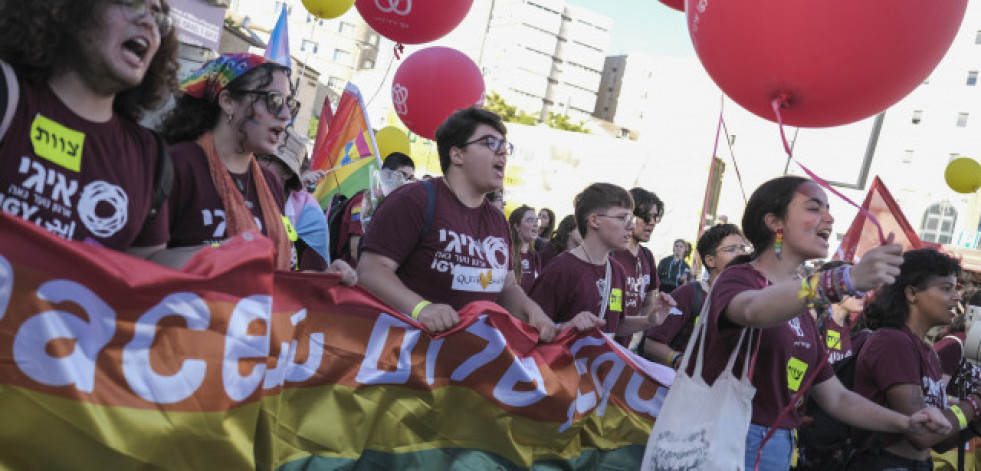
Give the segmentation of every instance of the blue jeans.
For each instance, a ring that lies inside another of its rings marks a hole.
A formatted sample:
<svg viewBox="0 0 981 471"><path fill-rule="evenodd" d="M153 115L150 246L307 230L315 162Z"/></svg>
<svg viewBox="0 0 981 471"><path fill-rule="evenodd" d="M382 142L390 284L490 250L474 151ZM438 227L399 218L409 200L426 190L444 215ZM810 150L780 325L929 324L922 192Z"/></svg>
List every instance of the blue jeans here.
<svg viewBox="0 0 981 471"><path fill-rule="evenodd" d="M787 471L790 467L794 445L792 429L777 429L765 445L760 460L759 471ZM756 463L757 453L763 440L771 428L751 423L746 439L746 446L745 457L746 471L752 471Z"/></svg>

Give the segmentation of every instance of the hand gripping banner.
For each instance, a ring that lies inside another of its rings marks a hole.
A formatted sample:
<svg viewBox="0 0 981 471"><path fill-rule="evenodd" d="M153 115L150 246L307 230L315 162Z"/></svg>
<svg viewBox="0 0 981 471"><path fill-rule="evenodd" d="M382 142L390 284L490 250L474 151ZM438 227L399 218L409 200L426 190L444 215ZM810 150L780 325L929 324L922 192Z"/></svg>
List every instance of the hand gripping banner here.
<svg viewBox="0 0 981 471"><path fill-rule="evenodd" d="M432 337L410 318L395 312L361 289L340 286L336 276L272 271L272 244L249 233L218 248L207 248L181 273L94 246L64 241L15 218L0 213L0 417L0 469L259 469L263 470L414 469L638 468L646 441L674 373L624 352L599 332L565 332L550 344L539 344L535 331L491 303L474 303L461 311L462 323L451 331Z"/></svg>

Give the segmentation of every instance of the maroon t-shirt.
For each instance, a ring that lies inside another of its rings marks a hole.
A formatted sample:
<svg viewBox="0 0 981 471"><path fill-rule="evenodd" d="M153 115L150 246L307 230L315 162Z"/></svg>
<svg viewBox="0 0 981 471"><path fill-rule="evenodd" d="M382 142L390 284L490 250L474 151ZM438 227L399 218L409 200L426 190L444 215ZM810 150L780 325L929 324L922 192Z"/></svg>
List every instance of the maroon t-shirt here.
<svg viewBox="0 0 981 471"><path fill-rule="evenodd" d="M530 251L521 254L521 270L520 285L526 293L530 291L533 284L540 274L541 270L540 263L537 253L533 253Z"/></svg>
<svg viewBox="0 0 981 471"><path fill-rule="evenodd" d="M850 333L846 330L846 326L842 326L835 321L833 317L829 313L825 325L826 330L825 339L825 348L831 351L829 358L829 363L833 364L843 359L850 357L853 353L851 337Z"/></svg>
<svg viewBox="0 0 981 471"><path fill-rule="evenodd" d="M544 270L532 287L529 295L555 322L567 322L584 310L599 316L602 304L606 271L605 265L595 265L582 260L570 252L566 251L557 256ZM611 258L611 280L609 300L604 317L606 323L603 332L615 333L624 314L623 294L626 284L626 277L623 267ZM636 315L634 312L626 315Z"/></svg>
<svg viewBox="0 0 981 471"><path fill-rule="evenodd" d="M362 221L361 219L362 215L364 191L357 193L351 197L351 201L347 206L341 222L339 237L337 242L343 247L349 249L350 241L350 236L356 236L363 237L364 233ZM346 254L345 259L353 268L357 266L357 253L350 253L350 251Z"/></svg>
<svg viewBox="0 0 981 471"><path fill-rule="evenodd" d="M639 310L649 292L655 289L655 285L651 285L652 273L654 271L642 248L640 248L636 256L631 253L628 249L617 250L613 252L614 257L623 267L625 271L627 279L626 289L624 295L625 308Z"/></svg>
<svg viewBox="0 0 981 471"><path fill-rule="evenodd" d="M941 368L939 358L929 345L910 331L905 325L902 329L882 328L875 331L865 343L856 359L854 391L876 403L887 407L886 392L893 386L905 384L915 384L921 387L924 399L926 405L942 409L947 407L947 396L943 388ZM899 440L902 434L883 434L883 444L887 446Z"/></svg>
<svg viewBox="0 0 981 471"><path fill-rule="evenodd" d="M206 155L199 145L191 140L174 145L170 149L175 171L174 185L168 201L171 234L169 246L174 247L196 246L206 244L219 243L227 238L224 206L211 178ZM266 233L256 185L250 173L237 174L228 172L236 186L241 185L243 197L262 233ZM280 211L275 220L280 222L285 203L282 182L272 171L260 166L267 184Z"/></svg>
<svg viewBox="0 0 981 471"><path fill-rule="evenodd" d="M834 376L833 370L827 362L823 362L824 344L813 318L805 309L798 316L778 326L762 329L759 351L751 382L757 389L753 402L752 423L767 426L777 426L781 428L796 428L800 423L796 408L787 413L780 423L775 422L778 416L790 403L793 396L808 378L817 373L814 384L820 383ZM711 304L706 322L706 354L703 377L712 384L724 368L729 357L739 338L742 328L723 317L723 313L732 299L741 292L764 289L769 284L765 275L750 264L742 264L728 268L717 279L709 296ZM735 369L737 375L741 375L744 353L738 356Z"/></svg>
<svg viewBox="0 0 981 471"><path fill-rule="evenodd" d="M66 239L81 240L91 239L106 247L118 250L162 244L168 239L166 207L145 230L144 224L151 208L158 154L156 141L152 133L138 124L115 114L105 124L89 121L71 111L46 85L36 86L20 80L20 94L11 125L0 143L0 210L32 222Z"/></svg>
<svg viewBox="0 0 981 471"><path fill-rule="evenodd" d="M406 287L433 303L445 303L459 310L468 303L480 300L497 301L503 288L510 266L510 231L504 215L486 200L478 208L470 208L461 203L441 178L430 180L435 187L435 211L431 225L421 244L416 244L425 222L427 192L422 182L410 183L396 189L383 200L375 211L363 239L363 250L373 252L393 260L398 266L396 274Z"/></svg>
<svg viewBox="0 0 981 471"><path fill-rule="evenodd" d="M693 311L693 307L695 290L691 283L685 283L670 293L671 297L677 302L677 309L682 312L679 314L672 313L667 316L663 323L648 330L647 337L652 340L662 343L670 345L671 341L678 335L693 317L696 317L701 313ZM687 344L688 338L680 339L681 350ZM703 298L703 303L707 301L708 293Z"/></svg>
<svg viewBox="0 0 981 471"><path fill-rule="evenodd" d="M540 250L536 251L536 253L539 259L539 265L543 270L558 254L555 249L550 243L545 243Z"/></svg>

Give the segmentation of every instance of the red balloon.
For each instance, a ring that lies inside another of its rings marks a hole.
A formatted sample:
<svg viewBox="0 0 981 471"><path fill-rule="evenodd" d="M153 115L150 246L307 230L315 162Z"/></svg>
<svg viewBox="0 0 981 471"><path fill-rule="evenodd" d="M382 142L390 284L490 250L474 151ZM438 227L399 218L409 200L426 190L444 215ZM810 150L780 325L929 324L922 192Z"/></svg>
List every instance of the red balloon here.
<svg viewBox="0 0 981 471"><path fill-rule="evenodd" d="M777 120L770 103L776 98L785 97L787 106L781 112L784 122L793 126L820 127L846 124L877 114L902 99L926 79L947 51L957 32L965 12L967 0L686 0L689 32L699 58L710 76L726 94L749 111L769 120Z"/></svg>
<svg viewBox="0 0 981 471"><path fill-rule="evenodd" d="M420 44L436 40L444 36L454 29L463 19L471 8L473 0L357 0L355 6L365 21L379 34L396 42L407 44Z"/></svg>
<svg viewBox="0 0 981 471"><path fill-rule="evenodd" d="M669 7L679 11L683 13L685 12L685 0L660 0L661 3Z"/></svg>
<svg viewBox="0 0 981 471"><path fill-rule="evenodd" d="M392 94L394 107L401 120L412 132L429 139L435 139L435 130L455 110L483 103L485 92L484 80L477 65L466 55L452 48L437 46L420 50L405 58L393 77Z"/></svg>

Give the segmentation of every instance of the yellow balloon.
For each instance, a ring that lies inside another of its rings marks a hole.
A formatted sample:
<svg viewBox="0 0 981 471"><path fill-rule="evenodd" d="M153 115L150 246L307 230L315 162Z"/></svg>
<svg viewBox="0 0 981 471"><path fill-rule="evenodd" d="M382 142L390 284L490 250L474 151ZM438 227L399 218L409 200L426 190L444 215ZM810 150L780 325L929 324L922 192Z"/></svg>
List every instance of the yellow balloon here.
<svg viewBox="0 0 981 471"><path fill-rule="evenodd" d="M944 175L946 182L951 189L959 193L975 193L981 186L981 164L971 158L963 157L952 160L947 166Z"/></svg>
<svg viewBox="0 0 981 471"><path fill-rule="evenodd" d="M318 18L325 19L332 19L341 16L351 8L356 0L302 0L304 7L312 14Z"/></svg>
<svg viewBox="0 0 981 471"><path fill-rule="evenodd" d="M408 137L405 132L398 128L393 126L386 126L378 131L375 136L376 141L380 154L380 158L383 159L393 152L400 152L410 156L410 143Z"/></svg>

